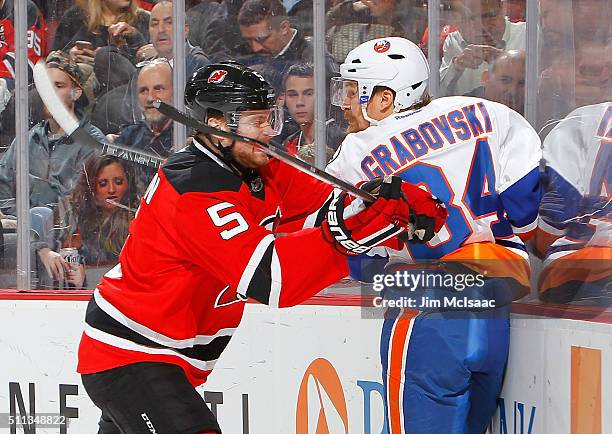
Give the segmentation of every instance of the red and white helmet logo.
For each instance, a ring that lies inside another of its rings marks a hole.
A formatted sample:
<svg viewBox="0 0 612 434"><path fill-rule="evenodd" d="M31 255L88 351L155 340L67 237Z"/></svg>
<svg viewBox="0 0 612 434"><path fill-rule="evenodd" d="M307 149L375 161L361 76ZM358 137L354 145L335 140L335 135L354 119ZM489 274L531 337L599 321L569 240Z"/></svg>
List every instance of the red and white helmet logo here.
<svg viewBox="0 0 612 434"><path fill-rule="evenodd" d="M228 72L225 70L216 70L212 72L207 81L209 83L216 83L214 84L221 83L224 79Z"/></svg>
<svg viewBox="0 0 612 434"><path fill-rule="evenodd" d="M373 48L378 53L383 53L389 50L390 46L391 45L389 41L385 40L381 40L381 41L376 42Z"/></svg>

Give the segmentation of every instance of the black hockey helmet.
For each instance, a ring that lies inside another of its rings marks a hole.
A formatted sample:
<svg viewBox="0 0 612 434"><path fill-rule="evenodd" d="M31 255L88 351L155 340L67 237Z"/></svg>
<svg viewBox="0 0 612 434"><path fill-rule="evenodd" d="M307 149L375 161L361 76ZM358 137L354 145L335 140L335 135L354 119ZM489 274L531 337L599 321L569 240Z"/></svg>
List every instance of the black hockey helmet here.
<svg viewBox="0 0 612 434"><path fill-rule="evenodd" d="M201 68L193 74L186 84L185 93L185 101L187 108L191 110L194 116L206 122L210 109L223 113L230 124L234 124L228 114L248 110L269 109L275 107L275 93L273 87L257 72L245 66L233 61L226 61L218 63L214 63Z"/></svg>

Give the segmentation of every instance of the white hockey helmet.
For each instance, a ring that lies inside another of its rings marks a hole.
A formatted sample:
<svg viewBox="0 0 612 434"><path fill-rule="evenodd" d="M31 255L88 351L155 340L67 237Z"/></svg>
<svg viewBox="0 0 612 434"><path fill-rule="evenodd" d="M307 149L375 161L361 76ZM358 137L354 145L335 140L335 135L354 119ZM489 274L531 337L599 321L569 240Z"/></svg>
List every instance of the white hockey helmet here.
<svg viewBox="0 0 612 434"><path fill-rule="evenodd" d="M344 62L340 67L341 78L335 80L336 86L332 82L332 104L342 106L342 98L346 96L346 91L338 89L339 81L344 83L349 80L357 83L359 100L360 104L367 104L376 86L383 86L395 91L394 107L396 112L407 108L420 101L426 89L430 70L426 57L417 45L407 39L399 37L388 37L371 40L361 44L349 52Z"/></svg>

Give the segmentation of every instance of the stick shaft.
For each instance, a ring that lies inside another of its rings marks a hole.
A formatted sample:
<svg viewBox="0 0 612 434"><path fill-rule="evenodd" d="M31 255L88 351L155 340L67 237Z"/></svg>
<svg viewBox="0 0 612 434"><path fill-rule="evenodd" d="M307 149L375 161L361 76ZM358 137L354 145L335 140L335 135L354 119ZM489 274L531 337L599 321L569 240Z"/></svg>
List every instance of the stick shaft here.
<svg viewBox="0 0 612 434"><path fill-rule="evenodd" d="M323 182L338 188L356 197L358 197L368 202L373 202L376 198L369 193L358 188L308 163L303 161L272 145L231 132L221 130L205 124L200 121L186 115L175 108L161 101L157 100L153 104L161 113L169 117L175 121L206 134L211 134L251 144L255 146L263 152Z"/></svg>

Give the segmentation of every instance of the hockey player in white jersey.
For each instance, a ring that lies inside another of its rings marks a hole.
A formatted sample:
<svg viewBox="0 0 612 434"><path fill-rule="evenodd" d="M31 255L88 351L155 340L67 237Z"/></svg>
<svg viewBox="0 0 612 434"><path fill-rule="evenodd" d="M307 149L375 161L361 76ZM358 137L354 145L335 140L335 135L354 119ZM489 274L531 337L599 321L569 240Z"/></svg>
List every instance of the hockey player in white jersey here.
<svg viewBox="0 0 612 434"><path fill-rule="evenodd" d="M536 243L539 252L544 254L544 266L539 278L539 292L542 300L559 303L588 299L593 304L610 304L610 297L606 290L612 275L612 103L607 102L579 108L573 111L548 134L543 145L543 155L546 162L545 193L542 200Z"/></svg>
<svg viewBox="0 0 612 434"><path fill-rule="evenodd" d="M389 252L391 259L457 261L483 274L488 286L495 288L505 286L514 290L514 299L529 292L529 265L523 240L529 237L536 227L541 192L539 179L540 143L538 135L524 118L504 105L478 98L448 97L431 100L426 91L430 68L418 46L403 38L390 37L366 42L350 52L341 67L341 77L332 81L332 103L342 106L350 131L326 170L351 183L393 174L427 189L446 204L450 215L443 229L427 244L408 244L403 251ZM445 313L404 309L388 309L380 339L387 422L391 434L483 434L495 410L508 352L509 328L508 315L509 305L492 308L494 319L483 319L482 312L453 312L456 319L446 320Z"/></svg>

